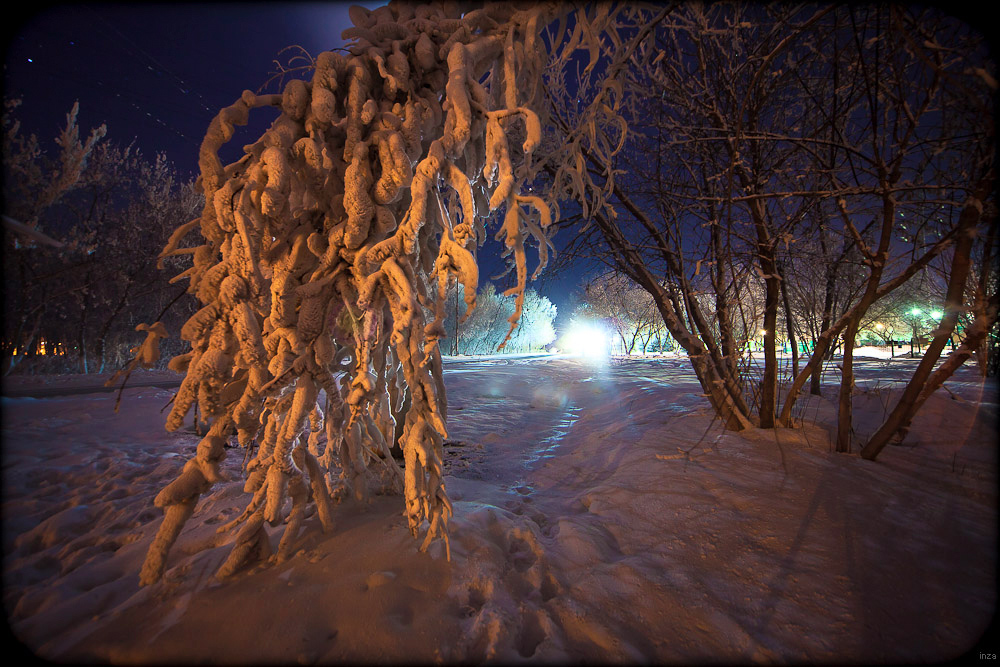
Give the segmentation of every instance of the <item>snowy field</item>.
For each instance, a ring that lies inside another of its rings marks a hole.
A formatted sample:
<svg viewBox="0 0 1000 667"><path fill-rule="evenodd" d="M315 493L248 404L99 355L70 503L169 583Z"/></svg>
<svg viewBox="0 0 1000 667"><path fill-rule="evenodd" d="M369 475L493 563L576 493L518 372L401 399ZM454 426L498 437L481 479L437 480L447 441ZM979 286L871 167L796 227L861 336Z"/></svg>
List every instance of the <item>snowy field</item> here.
<svg viewBox="0 0 1000 667"><path fill-rule="evenodd" d="M173 390L138 386L124 390L121 413L113 413L114 392L39 398L10 398L20 381L8 378L3 399L3 601L9 626L20 640L44 658L70 662L157 663L503 662L923 662L949 659L970 649L984 633L996 607L997 515L997 390L968 365L929 400L904 446L887 447L876 463L831 451L835 388L828 386L824 398L803 397L798 414L808 422L802 429L726 434L712 418L685 359L631 359L596 367L578 360L552 357L446 361L450 425L446 484L455 506L449 565L440 541L422 555L406 527L401 496L378 496L364 509L345 499L335 508L337 529L324 535L315 516L308 519L296 555L287 563L251 569L221 583L212 576L228 553L232 535L216 535L217 524L240 513L248 500L240 478L242 451L233 449L224 465L232 479L205 496L171 552L164 581L140 590L137 573L161 516L152 499L192 454L198 438L191 429L166 434L162 410ZM858 438L871 434L892 399L893 382L912 370L916 360L861 361L856 406ZM21 381L21 385L57 385L52 379Z"/></svg>

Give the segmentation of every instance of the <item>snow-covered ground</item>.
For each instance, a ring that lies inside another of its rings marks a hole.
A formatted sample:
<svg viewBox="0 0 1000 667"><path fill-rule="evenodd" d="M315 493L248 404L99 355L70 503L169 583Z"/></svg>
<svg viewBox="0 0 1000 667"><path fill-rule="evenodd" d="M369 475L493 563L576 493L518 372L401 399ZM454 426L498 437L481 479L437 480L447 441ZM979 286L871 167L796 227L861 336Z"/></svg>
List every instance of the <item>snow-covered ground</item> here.
<svg viewBox="0 0 1000 667"><path fill-rule="evenodd" d="M449 394L448 490L455 504L449 565L440 541L421 554L407 529L400 496L378 496L364 509L345 499L336 507L336 531L324 535L315 516L307 520L297 555L284 564L253 568L221 583L212 575L226 556L233 536L215 534L219 523L240 513L248 499L239 480L242 452L232 449L224 466L233 479L204 497L171 553L165 580L140 590L137 572L161 517L151 500L192 454L198 438L190 429L166 434L162 410L173 391L139 386L125 390L120 414L113 414L114 392L42 398L9 398L19 381L6 381L3 402L3 603L14 635L42 657L71 662L257 664L261 663L550 661L559 662L921 662L947 659L970 649L984 633L996 607L997 513L997 390L966 366L929 401L905 445L887 448L876 463L830 451L834 407L829 398L805 397L798 412L807 422L801 429L726 433L713 421L685 358L622 359L602 367L567 358L529 357L514 359L450 359L445 364ZM916 361L861 361L856 402L858 438L871 434L892 399L893 379L903 378Z"/></svg>

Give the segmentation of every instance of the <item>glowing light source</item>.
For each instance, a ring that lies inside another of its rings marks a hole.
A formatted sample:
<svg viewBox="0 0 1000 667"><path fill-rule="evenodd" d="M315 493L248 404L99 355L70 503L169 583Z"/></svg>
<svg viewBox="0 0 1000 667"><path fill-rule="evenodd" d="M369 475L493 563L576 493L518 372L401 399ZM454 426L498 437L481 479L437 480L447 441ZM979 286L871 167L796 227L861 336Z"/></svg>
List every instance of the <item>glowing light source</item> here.
<svg viewBox="0 0 1000 667"><path fill-rule="evenodd" d="M942 312L938 310L933 310L930 314L932 318L937 319L941 318L942 314Z"/></svg>
<svg viewBox="0 0 1000 667"><path fill-rule="evenodd" d="M884 329L884 325L881 323L876 323L875 326L876 329L880 331Z"/></svg>
<svg viewBox="0 0 1000 667"><path fill-rule="evenodd" d="M588 322L573 322L570 327L565 337L565 347L570 354L596 360L606 358L609 354L609 339L605 331L598 325Z"/></svg>

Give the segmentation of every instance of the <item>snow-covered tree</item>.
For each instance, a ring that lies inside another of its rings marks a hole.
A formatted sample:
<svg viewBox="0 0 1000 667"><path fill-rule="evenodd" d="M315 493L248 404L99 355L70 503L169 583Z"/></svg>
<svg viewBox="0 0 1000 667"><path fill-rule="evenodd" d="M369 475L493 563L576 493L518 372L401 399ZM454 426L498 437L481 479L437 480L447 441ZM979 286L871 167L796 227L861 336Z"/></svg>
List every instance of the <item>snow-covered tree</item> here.
<svg viewBox="0 0 1000 667"><path fill-rule="evenodd" d="M454 353L469 355L495 354L509 332L508 318L513 314L514 308L513 298L509 298L497 293L494 283L488 282L475 295L476 308L465 315L460 310L464 301L464 287L460 285L449 293L449 298L446 303L445 334L445 344L450 347L454 344Z"/></svg>
<svg viewBox="0 0 1000 667"><path fill-rule="evenodd" d="M60 150L58 158L50 158L35 135L25 135L15 114L21 100L4 99L3 128L4 202L3 206L4 240L5 303L3 349L5 375L15 366L19 357L15 352L34 348L49 299L50 282L43 279L52 271L54 253L50 251L43 258L40 245L66 249L66 242L53 239L44 233L40 219L68 193L76 189L94 147L106 133L105 125L93 129L85 141L80 141L77 120L80 105L75 104L67 115L65 127L55 140ZM75 250L78 244L75 239L68 249Z"/></svg>
<svg viewBox="0 0 1000 667"><path fill-rule="evenodd" d="M245 93L212 121L200 150L200 183L206 202L202 216L178 228L162 255L192 254L193 264L182 275L203 306L180 331L192 350L171 360L171 368L187 373L166 423L169 430L178 428L195 403L211 425L196 454L155 500L166 514L140 573L143 585L161 578L170 548L201 495L217 481L226 438L234 428L241 446L252 450L245 490L252 495L245 512L224 528L241 527L222 576L269 552L263 524L287 523L276 554L280 561L293 553L306 504L314 502L325 530L332 529L327 471L338 460L343 483L363 502L370 465L388 469L404 490L406 515L414 537L427 525L422 550L437 536L444 538L452 511L442 476L442 443L447 434L447 408L438 343L443 334L445 297L450 281L462 283L468 309L474 306L478 280L476 256L490 214L503 214L497 233L516 266L515 307L507 327L513 331L522 312L527 274L526 245L537 244L540 270L546 261L553 202L561 192L574 191L568 169L561 187L544 199L521 189L537 168L532 161L546 118L541 74L549 61L563 68L577 49L590 50L592 67L602 47L601 34L611 21L607 4L573 14L571 39L557 44L545 30L562 13L561 32L572 7L513 3L416 5L396 1L373 11L353 6L346 50L318 54L309 80L290 80L280 94ZM217 152L256 109L272 107L281 114L238 161L223 166ZM401 472L389 452L397 431L406 464ZM201 239L187 248L180 244L197 229ZM614 114L608 105L591 113Z"/></svg>
<svg viewBox="0 0 1000 667"><path fill-rule="evenodd" d="M512 336L513 343L508 346L514 351L529 352L542 350L556 339L554 324L557 315L557 308L548 298L533 289L527 289L525 293L522 314Z"/></svg>
<svg viewBox="0 0 1000 667"><path fill-rule="evenodd" d="M129 357L137 324L157 317L183 290L168 284L169 276L155 270L154 260L172 230L200 210L202 202L191 181L183 182L162 154L149 160L131 146L122 146L106 136L102 125L85 142L78 137L78 106L67 115L67 126L57 139L60 154L53 158L34 137L24 137L19 128L16 103L10 103L4 119L4 214L5 218L4 361L7 371L100 371ZM166 323L177 328L191 312L190 302L175 304ZM47 355L31 354L44 344Z"/></svg>

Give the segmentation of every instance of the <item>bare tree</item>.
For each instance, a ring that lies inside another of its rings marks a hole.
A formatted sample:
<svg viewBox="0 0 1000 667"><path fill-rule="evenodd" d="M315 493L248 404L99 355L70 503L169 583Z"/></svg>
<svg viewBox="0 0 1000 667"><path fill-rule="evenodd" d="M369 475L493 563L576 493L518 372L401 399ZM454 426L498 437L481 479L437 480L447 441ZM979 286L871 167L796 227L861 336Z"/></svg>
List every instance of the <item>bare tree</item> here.
<svg viewBox="0 0 1000 667"><path fill-rule="evenodd" d="M640 342L642 351L653 333L653 322L659 318L654 302L647 292L623 275L611 272L600 275L592 279L584 288L583 303L588 306L590 316L610 322L620 340L623 352L630 356Z"/></svg>
<svg viewBox="0 0 1000 667"><path fill-rule="evenodd" d="M622 153L612 180L598 154L583 150L590 176L610 194L592 213L588 240L610 251L619 269L651 293L669 330L687 352L713 406L729 427L790 425L795 399L808 379L818 391L819 370L839 340L842 347L837 449L850 452L853 344L873 305L946 253L962 232L958 212L983 199L973 193L992 179L991 93L994 85L982 42L958 20L921 8L752 6L730 3L673 7L666 22L650 9L647 36L626 55L610 52L608 68L624 88L630 150ZM750 382L737 363L738 280L741 267L752 267L764 286L762 375ZM806 365L798 369L778 412L776 346L781 312L789 339L795 335L793 300L822 285L821 300L812 300L806 325L814 347ZM552 99L553 117L565 136L580 136L565 99ZM608 82L579 90L576 97L599 96ZM990 213L972 223L978 228L989 222ZM618 127L610 122L605 128L613 137ZM703 294L714 295L709 309Z"/></svg>

